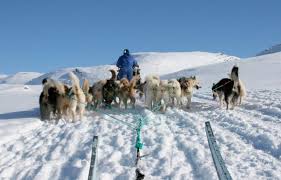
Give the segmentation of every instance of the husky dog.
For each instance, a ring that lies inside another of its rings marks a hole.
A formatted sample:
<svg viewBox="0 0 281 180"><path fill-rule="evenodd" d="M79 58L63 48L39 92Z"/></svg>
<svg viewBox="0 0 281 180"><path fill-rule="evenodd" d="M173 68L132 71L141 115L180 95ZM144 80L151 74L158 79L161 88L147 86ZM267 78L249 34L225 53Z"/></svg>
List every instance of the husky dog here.
<svg viewBox="0 0 281 180"><path fill-rule="evenodd" d="M155 105L156 103L160 108L159 110L163 112L166 111L167 107L169 103L169 93L168 80L161 80L158 87L157 88Z"/></svg>
<svg viewBox="0 0 281 180"><path fill-rule="evenodd" d="M39 101L40 107L40 112L41 120L45 120L49 119L56 118L58 105L58 101L57 97L61 95L65 94L64 85L52 79L45 78L42 82L43 88L43 90L41 94L40 95Z"/></svg>
<svg viewBox="0 0 281 180"><path fill-rule="evenodd" d="M130 82L125 78L124 78L120 80L119 95L118 95L120 102L119 102L121 106L121 102L123 102L125 107L125 109L127 109L128 101L129 99L133 108L135 108L136 97L136 85L138 81L141 78L138 76L134 76L132 80Z"/></svg>
<svg viewBox="0 0 281 180"><path fill-rule="evenodd" d="M180 105L181 101L181 88L180 83L175 79L173 79L168 81L168 91L169 101L169 105L171 105L173 107L178 107Z"/></svg>
<svg viewBox="0 0 281 180"><path fill-rule="evenodd" d="M160 79L159 76L158 76L151 75L146 77L146 82L144 86L145 102L146 106L151 109L153 109L153 108L156 104L157 89L160 83Z"/></svg>
<svg viewBox="0 0 281 180"><path fill-rule="evenodd" d="M50 119L51 112L54 112L54 108L52 107L55 107L51 104L49 102L48 96L42 91L39 98L40 112L40 118L42 121ZM46 78L45 79L44 78L42 82L43 88L47 82L47 78Z"/></svg>
<svg viewBox="0 0 281 180"><path fill-rule="evenodd" d="M138 77L138 81L136 83L137 86L141 84L141 79L140 72L140 68L139 67L135 67L133 71L133 77Z"/></svg>
<svg viewBox="0 0 281 180"><path fill-rule="evenodd" d="M71 89L69 94L70 102L70 111L72 119L73 120L75 121L76 117L76 112L78 113L80 120L82 120L84 113L86 105L86 97L83 91L80 86L80 82L77 76L72 72L70 72L69 75L70 79L72 83Z"/></svg>
<svg viewBox="0 0 281 180"><path fill-rule="evenodd" d="M88 105L89 104L92 103L93 99L93 96L90 90L89 80L85 79L84 79L82 87L82 89L86 97L86 101Z"/></svg>
<svg viewBox="0 0 281 180"><path fill-rule="evenodd" d="M93 98L92 102L93 102L95 108L99 108L103 101L103 86L106 84L107 80L101 80L95 83L94 84L90 89L90 93L92 94Z"/></svg>
<svg viewBox="0 0 281 180"><path fill-rule="evenodd" d="M237 84L238 92L238 97L237 97L238 99L236 101L236 105L241 105L244 98L245 98L246 94L246 90L245 86L243 82L239 77L238 80L238 86ZM238 79L234 77L234 79L231 78L233 78L232 76L234 75L228 74L229 78L233 79L231 80Z"/></svg>
<svg viewBox="0 0 281 180"><path fill-rule="evenodd" d="M219 103L221 108L223 105L223 99L226 102L231 102L228 100L232 93L233 93L234 81L228 78L222 78L218 83L214 84L213 83L212 89L213 93L213 97L215 100L218 96L219 100ZM223 98L226 97L225 99Z"/></svg>
<svg viewBox="0 0 281 180"><path fill-rule="evenodd" d="M102 89L103 101L105 105L105 107L111 107L112 102L115 102L115 104L119 104L117 102L117 98L119 90L119 85L116 79L117 79L116 73L115 70L110 70L112 77L110 79L106 80L106 82Z"/></svg>
<svg viewBox="0 0 281 180"><path fill-rule="evenodd" d="M189 109L191 105L191 100L193 93L193 88L199 89L200 88L199 83L196 77L194 76L192 76L188 78L187 77L183 77L179 79L178 80L179 84L180 82L181 92L181 97L183 97L187 98L187 108Z"/></svg>
<svg viewBox="0 0 281 180"><path fill-rule="evenodd" d="M133 77L138 77L138 81L136 83L136 93L138 93L140 98L142 98L144 94L144 87L145 83L146 82L142 83L140 73L140 69L139 67L135 67L133 71Z"/></svg>
<svg viewBox="0 0 281 180"><path fill-rule="evenodd" d="M228 111L230 103L232 105L232 109L237 105L241 103L243 98L246 94L245 86L239 78L239 68L236 66L235 65L232 69L230 76L230 79L228 78L221 79L218 83L214 84L212 88L214 100L217 96L219 97L220 107L222 107L223 103L223 99L226 104L226 108Z"/></svg>

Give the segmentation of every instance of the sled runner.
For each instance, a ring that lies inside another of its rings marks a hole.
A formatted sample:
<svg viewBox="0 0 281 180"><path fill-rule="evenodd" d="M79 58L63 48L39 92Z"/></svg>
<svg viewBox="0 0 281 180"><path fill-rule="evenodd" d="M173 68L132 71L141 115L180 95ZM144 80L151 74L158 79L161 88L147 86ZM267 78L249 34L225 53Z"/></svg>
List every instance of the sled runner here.
<svg viewBox="0 0 281 180"><path fill-rule="evenodd" d="M98 136L94 136L93 139L92 149L91 162L90 167L88 180L96 180L98 179L97 172L97 167L98 159L97 161L98 157L97 155L98 151Z"/></svg>
<svg viewBox="0 0 281 180"><path fill-rule="evenodd" d="M222 157L214 136L210 123L211 122L205 122L205 128L208 141L209 146L212 156L213 160L218 176L219 179L222 180L232 180L232 178L229 172L228 171L226 166Z"/></svg>

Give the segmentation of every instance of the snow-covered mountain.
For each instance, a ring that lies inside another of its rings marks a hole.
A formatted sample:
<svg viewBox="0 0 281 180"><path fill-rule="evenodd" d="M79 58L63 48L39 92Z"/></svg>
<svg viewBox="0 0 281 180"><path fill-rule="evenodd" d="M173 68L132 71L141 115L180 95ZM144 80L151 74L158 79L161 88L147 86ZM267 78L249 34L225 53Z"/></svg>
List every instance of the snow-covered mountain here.
<svg viewBox="0 0 281 180"><path fill-rule="evenodd" d="M153 74L162 75L179 71L180 70L198 67L207 65L236 60L239 60L239 58L233 56L229 56L221 53L193 52L175 52L161 53L152 52L148 53L137 53L133 54L139 65L140 65L142 78L149 74ZM41 84L42 80L47 77L59 80L65 82L69 82L68 76L68 72L73 71L82 79L87 78L92 83L98 80L105 79L110 77L109 69L116 69L116 66L112 65L102 65L104 66L84 67L70 68L62 69L52 72L43 75L30 81L26 84L35 85Z"/></svg>
<svg viewBox="0 0 281 180"><path fill-rule="evenodd" d="M135 144L136 134L135 130L117 121L119 119L135 126L140 115L148 120L141 130L143 146L141 153L143 157L139 163L139 168L145 175L145 179L188 179L213 180L218 179L208 144L204 127L205 121L210 121L224 161L233 179L280 179L281 175L281 84L281 53L267 55L245 59L193 67L188 66L176 68L167 74L157 71L164 78L172 79L182 76L197 75L203 88L195 91L190 109L172 108L165 113L152 112L144 108L143 101L138 99L136 109L132 110L116 109L87 112L83 120L71 123L66 120L61 120L56 123L39 121L38 99L42 89L42 85L18 85L0 84L0 101L6 103L0 103L0 179L52 179L56 180L65 179L87 179L91 160L92 139L94 135L99 136L98 155L98 173L99 179L135 179L135 165L136 153ZM226 77L235 63L239 66L240 77L245 83L247 90L247 96L242 105L232 110L227 111L218 107L218 103L212 99L211 87L212 83ZM92 68L81 68L85 73L102 74L111 66L100 66L92 72ZM76 70L70 68L48 74L60 79L65 79L66 71ZM176 67L177 61L167 61L154 66L169 67ZM153 66L153 59L143 63L139 58L139 63L144 65L148 68ZM196 63L190 60L186 65ZM79 75L80 68L76 71ZM109 72L106 76L110 76Z"/></svg>
<svg viewBox="0 0 281 180"><path fill-rule="evenodd" d="M231 69L233 65L237 65L240 67L239 71L241 80L245 81L247 88L256 89L273 89L277 88L281 89L281 78L277 78L281 76L281 52L277 53L261 56L244 59L237 61L226 62L207 66L204 66L196 68L188 69L173 73L162 76L163 79L167 79L179 77L184 76L190 76L194 75L198 76L198 77L202 84L203 88L211 88L212 83L218 82L221 78L227 78L230 73Z"/></svg>
<svg viewBox="0 0 281 180"><path fill-rule="evenodd" d="M167 53L138 53L134 54L134 55L138 62L141 68L142 75L145 76L145 75L153 73L153 74L162 75L174 72L185 69L193 68L201 66L235 60L238 60L239 58L233 56L229 56L221 53L196 52L169 52Z"/></svg>
<svg viewBox="0 0 281 180"><path fill-rule="evenodd" d="M34 72L18 72L18 73L11 75L7 76L5 75L2 79L0 76L0 84L24 84L32 80L33 79L38 77L42 75L42 73Z"/></svg>
<svg viewBox="0 0 281 180"><path fill-rule="evenodd" d="M257 56L259 56L269 54L280 52L281 52L281 44L276 44L278 45L275 45L265 50L264 50L257 54Z"/></svg>
<svg viewBox="0 0 281 180"><path fill-rule="evenodd" d="M50 78L58 80L65 83L69 83L69 79L68 74L69 72L73 72L81 79L87 79L89 80L91 84L96 81L99 80L109 78L111 75L112 74L108 71L111 69L116 69L116 67L112 65L101 65L103 66L85 67L67 68L58 70L44 74L38 77L33 79L26 83L26 84L31 85L37 85L41 84L43 79L46 78Z"/></svg>

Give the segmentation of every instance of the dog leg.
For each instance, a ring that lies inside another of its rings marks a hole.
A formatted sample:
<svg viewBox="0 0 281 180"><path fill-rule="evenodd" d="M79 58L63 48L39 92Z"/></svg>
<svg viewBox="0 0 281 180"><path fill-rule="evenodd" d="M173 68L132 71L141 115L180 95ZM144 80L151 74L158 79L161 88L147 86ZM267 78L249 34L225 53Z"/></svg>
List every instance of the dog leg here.
<svg viewBox="0 0 281 180"><path fill-rule="evenodd" d="M80 114L79 112L81 122L83 119L84 114L85 110L85 107L83 106L78 108L80 108L80 112L79 110Z"/></svg>
<svg viewBox="0 0 281 180"><path fill-rule="evenodd" d="M126 110L128 105L127 102L128 101L127 98L124 98L123 101L125 108Z"/></svg>
<svg viewBox="0 0 281 180"><path fill-rule="evenodd" d="M136 98L135 97L131 97L130 99L131 103L133 109L135 109Z"/></svg>
<svg viewBox="0 0 281 180"><path fill-rule="evenodd" d="M191 95L187 97L187 109L190 109L191 107Z"/></svg>
<svg viewBox="0 0 281 180"><path fill-rule="evenodd" d="M220 93L219 96L219 103L221 109L223 106L223 101L224 97L223 93Z"/></svg>
<svg viewBox="0 0 281 180"><path fill-rule="evenodd" d="M229 94L231 95L225 95L226 109L227 111L229 109L229 105L230 105L232 100L233 94Z"/></svg>

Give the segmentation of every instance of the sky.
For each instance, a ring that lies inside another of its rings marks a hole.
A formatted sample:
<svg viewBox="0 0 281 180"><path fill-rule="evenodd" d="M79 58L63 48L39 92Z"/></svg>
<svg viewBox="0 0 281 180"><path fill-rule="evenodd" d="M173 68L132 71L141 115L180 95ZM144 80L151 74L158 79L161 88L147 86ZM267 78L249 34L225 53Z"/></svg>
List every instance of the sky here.
<svg viewBox="0 0 281 180"><path fill-rule="evenodd" d="M0 74L10 74L25 71L47 72L66 67L89 66L114 63L122 53L122 49L127 48L132 52L170 52L197 51L220 52L241 57L250 57L265 49L281 42L281 0L143 0L139 1L134 0L46 0L0 0Z"/></svg>

